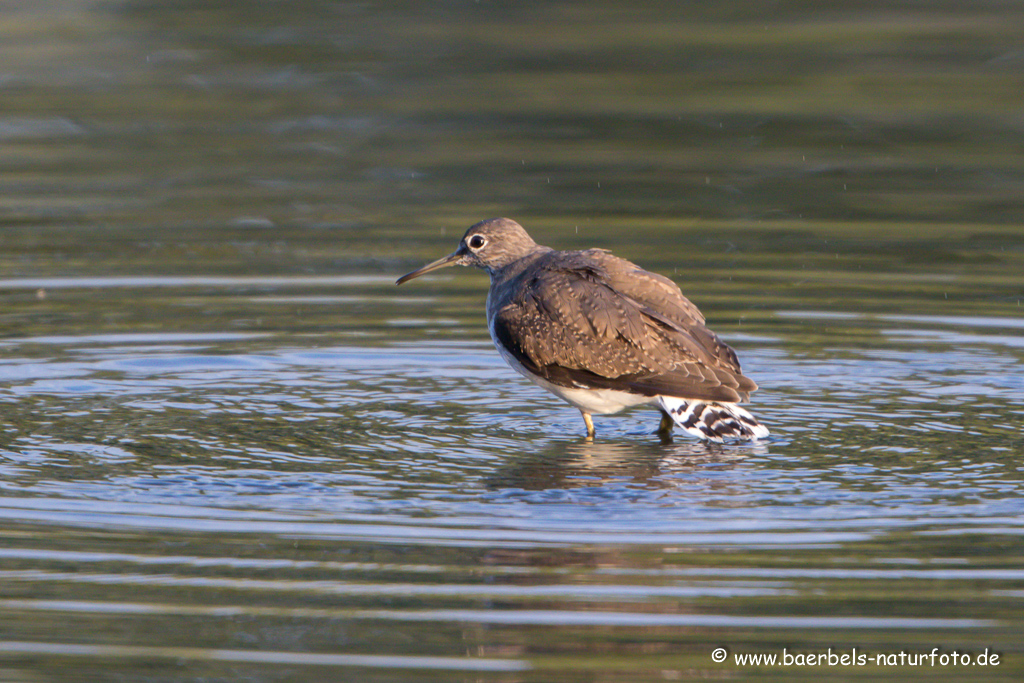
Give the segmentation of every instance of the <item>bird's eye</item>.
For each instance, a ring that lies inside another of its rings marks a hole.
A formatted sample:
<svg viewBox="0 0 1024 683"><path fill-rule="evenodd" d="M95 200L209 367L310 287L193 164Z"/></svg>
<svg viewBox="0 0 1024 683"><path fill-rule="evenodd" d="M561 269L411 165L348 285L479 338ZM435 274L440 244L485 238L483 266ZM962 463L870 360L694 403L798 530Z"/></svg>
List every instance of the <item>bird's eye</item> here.
<svg viewBox="0 0 1024 683"><path fill-rule="evenodd" d="M486 243L486 239L480 235L475 235L470 239L468 244L470 248L474 250L478 250L483 247Z"/></svg>

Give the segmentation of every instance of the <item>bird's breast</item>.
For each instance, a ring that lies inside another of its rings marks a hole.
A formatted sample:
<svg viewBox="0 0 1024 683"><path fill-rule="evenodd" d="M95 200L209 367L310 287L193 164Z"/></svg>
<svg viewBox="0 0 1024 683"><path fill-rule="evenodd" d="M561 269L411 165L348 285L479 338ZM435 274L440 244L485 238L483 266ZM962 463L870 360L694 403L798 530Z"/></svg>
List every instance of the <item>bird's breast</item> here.
<svg viewBox="0 0 1024 683"><path fill-rule="evenodd" d="M566 387L552 383L529 371L498 339L494 329L493 318L489 311L488 328L493 342L499 353L508 365L522 376L588 414L606 414L619 412L625 408L655 401L657 397L610 389L592 389L581 387Z"/></svg>

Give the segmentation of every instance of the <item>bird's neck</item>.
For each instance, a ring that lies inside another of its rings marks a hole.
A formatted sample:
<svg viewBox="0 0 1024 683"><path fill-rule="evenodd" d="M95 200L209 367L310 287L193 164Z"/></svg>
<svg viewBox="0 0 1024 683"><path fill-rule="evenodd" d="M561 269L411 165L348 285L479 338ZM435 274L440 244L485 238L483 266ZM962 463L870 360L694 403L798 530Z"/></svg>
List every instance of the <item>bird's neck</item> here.
<svg viewBox="0 0 1024 683"><path fill-rule="evenodd" d="M499 267L488 267L487 271L490 277L492 287L501 285L509 282L516 278L540 258L552 251L550 247L536 246L535 248L523 256L507 263Z"/></svg>

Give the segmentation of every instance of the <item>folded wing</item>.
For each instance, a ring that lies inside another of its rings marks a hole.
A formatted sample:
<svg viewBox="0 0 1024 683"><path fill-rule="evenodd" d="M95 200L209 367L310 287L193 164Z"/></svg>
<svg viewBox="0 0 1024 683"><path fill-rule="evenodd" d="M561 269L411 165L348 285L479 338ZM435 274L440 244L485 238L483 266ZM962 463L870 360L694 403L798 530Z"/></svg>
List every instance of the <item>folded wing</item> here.
<svg viewBox="0 0 1024 683"><path fill-rule="evenodd" d="M742 374L735 352L704 325L704 317L671 280L643 270L629 262L597 249L580 252L553 252L512 285L515 294L509 303L495 312L492 326L496 338L529 370L555 384L569 387L612 388L650 396L660 395L716 401L735 402L746 400L757 385Z"/></svg>

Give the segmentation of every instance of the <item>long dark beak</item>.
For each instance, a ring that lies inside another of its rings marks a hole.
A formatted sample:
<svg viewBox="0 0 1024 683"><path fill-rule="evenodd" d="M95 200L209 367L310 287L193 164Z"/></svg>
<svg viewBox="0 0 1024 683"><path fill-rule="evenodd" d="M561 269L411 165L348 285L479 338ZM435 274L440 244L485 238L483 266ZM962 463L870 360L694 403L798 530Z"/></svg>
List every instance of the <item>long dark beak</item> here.
<svg viewBox="0 0 1024 683"><path fill-rule="evenodd" d="M406 282L425 274L439 269L457 264L464 254L457 251L442 258L421 267L401 277L396 281L396 285L401 285Z"/></svg>

